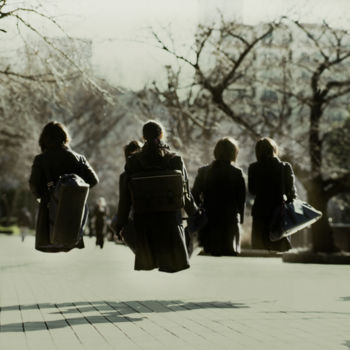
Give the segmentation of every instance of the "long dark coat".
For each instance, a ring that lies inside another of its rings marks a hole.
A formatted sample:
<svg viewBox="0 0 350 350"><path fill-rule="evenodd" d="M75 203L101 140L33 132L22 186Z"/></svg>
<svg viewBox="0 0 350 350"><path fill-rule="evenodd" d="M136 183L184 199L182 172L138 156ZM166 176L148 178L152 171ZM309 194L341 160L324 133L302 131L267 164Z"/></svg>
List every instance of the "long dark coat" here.
<svg viewBox="0 0 350 350"><path fill-rule="evenodd" d="M135 253L138 240L138 236L134 226L133 211L131 207L131 198L129 193L128 184L128 177L125 171L119 176L119 199L115 223L113 225L117 233L121 235L126 245Z"/></svg>
<svg viewBox="0 0 350 350"><path fill-rule="evenodd" d="M192 193L197 204L204 207L208 220L206 226L200 230L199 235L200 245L202 245L205 252L215 255L229 255L239 253L240 230L239 223L243 223L244 215L246 188L242 170L236 167L227 161L216 160L209 165L199 169L192 189Z"/></svg>
<svg viewBox="0 0 350 350"><path fill-rule="evenodd" d="M296 197L294 173L290 164L286 162L282 162L276 157L272 157L250 164L248 171L248 184L249 192L256 197L252 208L253 223L252 228L252 247L256 249L264 249L281 251L285 251L291 248L289 239L285 238L276 242L271 242L269 238L269 227L275 208L283 203L285 195L288 202Z"/></svg>
<svg viewBox="0 0 350 350"><path fill-rule="evenodd" d="M94 208L93 213L95 230L96 240L96 245L100 245L102 249L104 243L104 239L106 228L107 220L109 212L107 206L102 206L96 205Z"/></svg>
<svg viewBox="0 0 350 350"><path fill-rule="evenodd" d="M189 267L189 259L186 246L181 210L174 212L134 213L133 220L134 229L136 233L135 252L135 270L150 270L156 268L164 272L176 272L185 269ZM128 221L131 208L131 200L130 193L127 186L129 181L134 174L142 172L152 171L152 169L164 169L179 170L182 172L185 185L187 192L185 195L185 210L191 216L197 210L188 188L188 182L186 169L181 157L168 151L163 147L159 153L155 153L146 143L140 151L134 154L127 160L125 168L125 176L121 178L120 199L118 210L117 227L125 226Z"/></svg>
<svg viewBox="0 0 350 350"><path fill-rule="evenodd" d="M33 163L29 182L31 191L40 201L39 209L36 227L36 236L35 249L46 252L55 252L60 250L48 246L50 246L48 201L49 201L48 182L56 183L61 175L70 173L74 173L78 175L92 187L98 183L98 177L88 162L85 157L65 147L49 149L36 156ZM77 248L84 248L84 243L82 239L77 245Z"/></svg>

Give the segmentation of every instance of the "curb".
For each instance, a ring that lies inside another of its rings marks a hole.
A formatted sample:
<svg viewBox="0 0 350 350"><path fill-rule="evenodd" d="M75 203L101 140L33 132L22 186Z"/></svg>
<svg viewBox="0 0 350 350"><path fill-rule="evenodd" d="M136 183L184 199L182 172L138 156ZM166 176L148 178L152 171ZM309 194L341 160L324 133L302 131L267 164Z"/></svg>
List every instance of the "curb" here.
<svg viewBox="0 0 350 350"><path fill-rule="evenodd" d="M282 261L288 263L294 263L315 264L350 264L350 253L346 252L336 253L316 253L309 251L305 252L290 252L282 254Z"/></svg>

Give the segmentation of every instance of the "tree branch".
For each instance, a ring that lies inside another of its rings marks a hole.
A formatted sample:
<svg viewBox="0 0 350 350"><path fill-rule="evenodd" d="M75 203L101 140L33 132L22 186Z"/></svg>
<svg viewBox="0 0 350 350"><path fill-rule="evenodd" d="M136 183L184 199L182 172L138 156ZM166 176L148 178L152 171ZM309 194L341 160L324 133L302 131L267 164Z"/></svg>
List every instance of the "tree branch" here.
<svg viewBox="0 0 350 350"><path fill-rule="evenodd" d="M233 66L229 73L225 76L221 83L220 82L217 86L218 90L221 90L221 92L226 89L235 75L236 71L237 71L247 55L253 49L256 44L262 40L267 36L272 33L274 29L272 25L269 25L269 28L265 33L258 37L250 43L240 55L236 62Z"/></svg>
<svg viewBox="0 0 350 350"><path fill-rule="evenodd" d="M196 56L196 61L195 66L198 66L199 62L200 56L205 45L207 41L211 35L213 31L213 28L208 28L203 38L199 44L197 49Z"/></svg>
<svg viewBox="0 0 350 350"><path fill-rule="evenodd" d="M0 74L6 75L7 76L16 77L22 79L39 82L53 83L57 83L57 79L53 78L46 78L52 74L45 74L27 75L7 70L0 70ZM74 75L70 74L70 75L62 79L65 80L72 80L76 79L80 75Z"/></svg>
<svg viewBox="0 0 350 350"><path fill-rule="evenodd" d="M326 103L328 103L335 99L337 99L339 97L346 95L350 93L350 85L348 88L337 93L335 93L333 94L328 96L325 100Z"/></svg>
<svg viewBox="0 0 350 350"><path fill-rule="evenodd" d="M298 21L293 21L306 35L315 45L318 49L320 53L326 61L329 61L329 56L326 55L320 46L319 40L316 39L312 33L311 33Z"/></svg>

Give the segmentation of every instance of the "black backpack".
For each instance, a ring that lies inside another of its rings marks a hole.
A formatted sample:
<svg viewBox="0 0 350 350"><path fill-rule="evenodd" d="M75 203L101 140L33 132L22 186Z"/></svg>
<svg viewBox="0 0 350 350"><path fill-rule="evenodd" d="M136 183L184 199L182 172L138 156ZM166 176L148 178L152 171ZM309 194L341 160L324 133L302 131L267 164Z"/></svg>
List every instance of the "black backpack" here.
<svg viewBox="0 0 350 350"><path fill-rule="evenodd" d="M166 212L171 212L179 210L184 207L184 184L182 174L180 170L162 169L148 169L150 170L140 172L133 174L129 183L129 188L131 196L133 208L135 213Z"/></svg>
<svg viewBox="0 0 350 350"><path fill-rule="evenodd" d="M59 179L56 185L52 186L50 190L50 198L48 204L50 223L50 243L55 247L64 249L69 248L73 248L79 241L82 237L84 228L86 224L88 215L88 211L86 203L89 190L89 185L82 178L75 174L63 174Z"/></svg>

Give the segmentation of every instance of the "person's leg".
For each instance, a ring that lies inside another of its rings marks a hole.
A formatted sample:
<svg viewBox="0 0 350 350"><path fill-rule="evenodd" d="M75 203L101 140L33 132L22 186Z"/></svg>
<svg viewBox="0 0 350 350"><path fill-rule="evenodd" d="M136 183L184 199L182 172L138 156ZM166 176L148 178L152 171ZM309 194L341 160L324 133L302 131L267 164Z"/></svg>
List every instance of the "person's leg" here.
<svg viewBox="0 0 350 350"><path fill-rule="evenodd" d="M279 251L279 252L283 252L287 251L292 248L289 238L283 237L281 240L273 242L270 242L270 250Z"/></svg>
<svg viewBox="0 0 350 350"><path fill-rule="evenodd" d="M252 226L252 248L255 249L266 249L263 238L264 230L264 220L261 218L257 217L253 217Z"/></svg>
<svg viewBox="0 0 350 350"><path fill-rule="evenodd" d="M26 234L26 232L27 228L23 226L21 226L20 229L21 238L21 242L24 242Z"/></svg>
<svg viewBox="0 0 350 350"><path fill-rule="evenodd" d="M233 249L235 254L239 255L241 250L240 245L240 237L241 235L240 228L241 230L240 225L237 221L234 225L233 230L234 228L233 243Z"/></svg>

